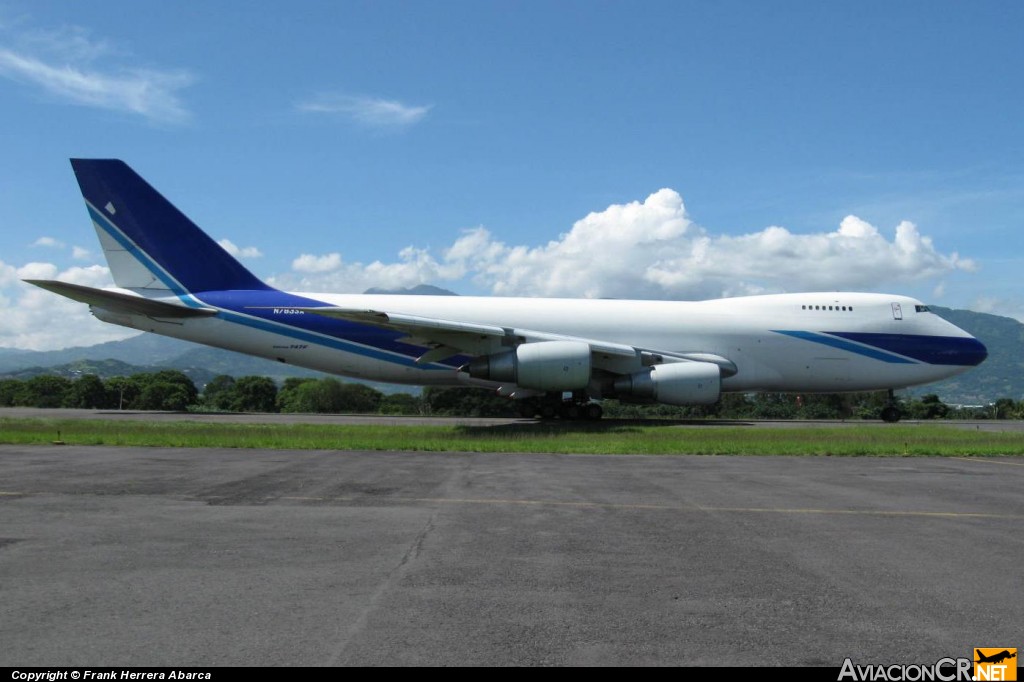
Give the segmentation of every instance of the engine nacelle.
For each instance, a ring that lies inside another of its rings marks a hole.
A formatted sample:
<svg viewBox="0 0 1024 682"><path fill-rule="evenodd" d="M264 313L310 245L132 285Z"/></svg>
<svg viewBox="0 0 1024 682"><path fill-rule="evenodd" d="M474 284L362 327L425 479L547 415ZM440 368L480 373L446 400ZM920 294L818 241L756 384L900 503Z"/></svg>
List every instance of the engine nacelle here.
<svg viewBox="0 0 1024 682"><path fill-rule="evenodd" d="M656 365L648 372L641 372L617 378L614 382L614 388L617 393L652 399L658 402L673 405L703 405L715 403L719 398L721 390L720 368L715 364L703 362L680 362Z"/></svg>
<svg viewBox="0 0 1024 682"><path fill-rule="evenodd" d="M474 358L469 364L467 370L471 377L485 380L515 383L518 387L548 391L568 391L582 389L589 384L591 372L591 353L589 344L573 341L550 341L522 344L510 351L493 355Z"/></svg>

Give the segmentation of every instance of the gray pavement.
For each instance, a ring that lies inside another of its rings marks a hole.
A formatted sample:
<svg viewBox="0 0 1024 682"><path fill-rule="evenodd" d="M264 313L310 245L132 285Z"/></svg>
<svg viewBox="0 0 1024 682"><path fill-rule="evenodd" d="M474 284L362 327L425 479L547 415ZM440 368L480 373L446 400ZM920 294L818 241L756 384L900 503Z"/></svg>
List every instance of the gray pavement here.
<svg viewBox="0 0 1024 682"><path fill-rule="evenodd" d="M1012 458L643 457L133 448L0 446L0 666L467 664L840 665L847 655L857 663L933 663L942 656L969 656L972 646L1021 646L1024 459Z"/></svg>

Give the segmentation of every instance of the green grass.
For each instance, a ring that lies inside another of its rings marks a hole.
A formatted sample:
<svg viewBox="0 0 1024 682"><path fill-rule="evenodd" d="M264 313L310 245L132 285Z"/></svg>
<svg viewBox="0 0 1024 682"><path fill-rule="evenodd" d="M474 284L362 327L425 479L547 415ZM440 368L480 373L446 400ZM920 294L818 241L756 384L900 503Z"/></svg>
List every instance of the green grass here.
<svg viewBox="0 0 1024 682"><path fill-rule="evenodd" d="M174 422L144 422L44 419L0 419L0 444L50 444L59 438L67 444L81 445L353 450L457 451L520 453L823 455L848 456L935 456L1024 455L1024 438L1018 433L972 431L939 425L875 425L811 428L783 428L692 424L684 426L618 423L591 424L554 422L489 426L432 426L277 424L269 425Z"/></svg>

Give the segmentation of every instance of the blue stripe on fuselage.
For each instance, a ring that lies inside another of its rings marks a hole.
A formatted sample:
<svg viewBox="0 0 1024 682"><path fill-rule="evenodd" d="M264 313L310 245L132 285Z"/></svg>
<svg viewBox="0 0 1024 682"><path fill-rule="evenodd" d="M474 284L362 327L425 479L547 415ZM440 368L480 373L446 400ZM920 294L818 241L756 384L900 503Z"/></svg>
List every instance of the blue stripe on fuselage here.
<svg viewBox="0 0 1024 682"><path fill-rule="evenodd" d="M870 344L864 346L865 341L861 340L858 344L830 335L814 332L794 330L771 330L777 333L821 344L892 364L915 364L913 360L886 352Z"/></svg>
<svg viewBox="0 0 1024 682"><path fill-rule="evenodd" d="M976 366L987 357L987 350L981 342L972 337L964 337L835 331L823 332L814 332L794 330L772 330L777 333L825 345L893 364L911 364L916 363L957 366Z"/></svg>
<svg viewBox="0 0 1024 682"><path fill-rule="evenodd" d="M932 365L969 366L976 366L987 358L987 348L975 337L916 335L875 333L844 332L834 331L826 333L858 343L867 344Z"/></svg>
<svg viewBox="0 0 1024 682"><path fill-rule="evenodd" d="M449 370L460 366L469 360L464 356L456 356L441 362L424 365L417 364L414 360L428 350L422 347L400 342L407 334L349 321L308 313L289 315L286 322L273 310L328 306L320 301L277 290L261 291L228 291L204 292L198 296L203 302L221 310L219 317L231 322L360 355L405 366L429 370Z"/></svg>

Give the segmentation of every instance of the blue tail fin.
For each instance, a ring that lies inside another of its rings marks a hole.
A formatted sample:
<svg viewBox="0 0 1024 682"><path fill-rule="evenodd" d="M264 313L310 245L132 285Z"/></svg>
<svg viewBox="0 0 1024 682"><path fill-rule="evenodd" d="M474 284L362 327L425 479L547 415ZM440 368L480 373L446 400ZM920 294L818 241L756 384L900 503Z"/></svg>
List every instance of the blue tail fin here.
<svg viewBox="0 0 1024 682"><path fill-rule="evenodd" d="M272 288L259 280L127 165L119 160L71 159L72 165L116 284L125 288L166 289L178 294L228 290L266 290Z"/></svg>

